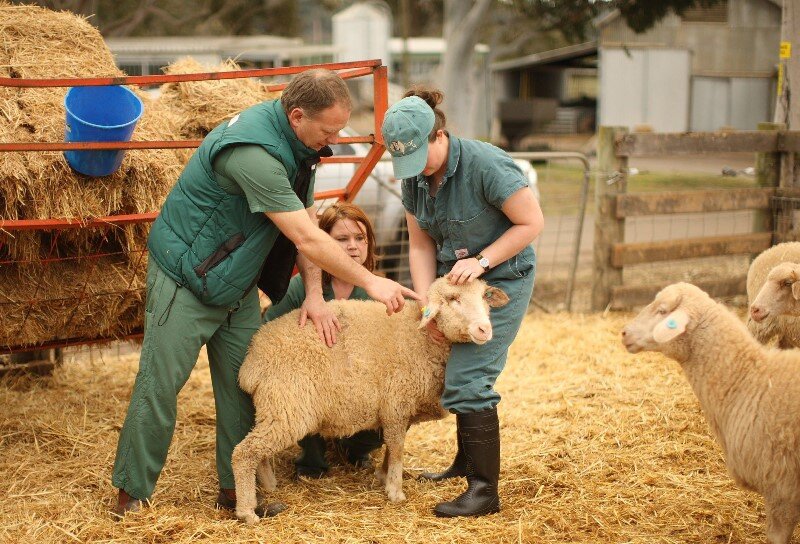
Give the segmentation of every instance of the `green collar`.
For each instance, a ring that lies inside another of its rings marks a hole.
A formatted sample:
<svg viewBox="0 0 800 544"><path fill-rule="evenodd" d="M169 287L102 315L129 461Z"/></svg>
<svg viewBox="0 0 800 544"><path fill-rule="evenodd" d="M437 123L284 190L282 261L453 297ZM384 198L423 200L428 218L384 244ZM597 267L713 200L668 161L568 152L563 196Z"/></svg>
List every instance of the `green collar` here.
<svg viewBox="0 0 800 544"><path fill-rule="evenodd" d="M283 136L288 143L297 162L299 162L313 155L317 154L317 151L307 146L300 141L289 123L288 117L279 99L273 100L273 107L278 124Z"/></svg>

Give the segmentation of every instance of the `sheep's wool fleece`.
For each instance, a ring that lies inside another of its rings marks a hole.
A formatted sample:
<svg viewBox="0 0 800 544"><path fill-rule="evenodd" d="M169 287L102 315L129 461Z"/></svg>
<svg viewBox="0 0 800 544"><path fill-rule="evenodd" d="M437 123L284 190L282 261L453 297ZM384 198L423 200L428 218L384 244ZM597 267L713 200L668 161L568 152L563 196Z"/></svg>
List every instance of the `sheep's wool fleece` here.
<svg viewBox="0 0 800 544"><path fill-rule="evenodd" d="M254 337L239 375L240 386L247 392L253 394L258 417L264 413L258 411L258 406L271 406L270 412L276 412L275 406L282 403L296 407L297 398L325 398L327 414L313 413L322 405L301 407L309 411L307 423L321 418L328 421L351 422L371 420L378 426L374 406L385 405L384 397L430 399L436 417L440 417L438 403L449 346L435 345L419 328L420 307L414 302L407 302L402 312L387 317L384 305L378 302L348 300L329 303L342 327L334 347L330 348L320 341L313 326L298 328L296 310L264 325ZM333 434L349 435L361 429L350 427L336 430ZM276 399L274 394L283 395L284 399ZM432 376L432 380L423 380L423 376ZM387 382L392 391L385 390ZM419 366L410 369L409 364Z"/></svg>

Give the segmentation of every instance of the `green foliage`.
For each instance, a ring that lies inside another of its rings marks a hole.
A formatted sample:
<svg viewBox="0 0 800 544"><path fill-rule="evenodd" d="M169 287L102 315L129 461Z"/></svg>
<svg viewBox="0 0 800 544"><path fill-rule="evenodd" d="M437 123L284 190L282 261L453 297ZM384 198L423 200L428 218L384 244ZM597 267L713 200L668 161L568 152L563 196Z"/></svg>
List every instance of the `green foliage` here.
<svg viewBox="0 0 800 544"><path fill-rule="evenodd" d="M690 8L697 7L710 7L728 0L513 0L514 6L544 30L558 30L571 42L586 40L593 32L592 22L594 18L610 10L619 9L622 17L630 28L639 33L647 31L672 11L680 15Z"/></svg>

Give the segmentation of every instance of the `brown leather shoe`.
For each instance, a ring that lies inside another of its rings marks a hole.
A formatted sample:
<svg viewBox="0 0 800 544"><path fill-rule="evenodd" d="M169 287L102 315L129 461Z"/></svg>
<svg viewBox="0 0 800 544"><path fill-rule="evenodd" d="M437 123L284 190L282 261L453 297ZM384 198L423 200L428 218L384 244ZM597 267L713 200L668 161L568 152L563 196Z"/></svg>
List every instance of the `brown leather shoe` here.
<svg viewBox="0 0 800 544"><path fill-rule="evenodd" d="M220 489L215 505L216 508L230 511L235 513L236 507L236 496L235 489ZM261 518L272 517L286 510L287 506L280 502L276 502L266 505L261 504L255 508L256 515Z"/></svg>
<svg viewBox="0 0 800 544"><path fill-rule="evenodd" d="M122 489L119 489L118 500L117 504L112 513L113 518L118 521L122 519L127 512L136 512L141 510L143 506L142 501L131 496Z"/></svg>

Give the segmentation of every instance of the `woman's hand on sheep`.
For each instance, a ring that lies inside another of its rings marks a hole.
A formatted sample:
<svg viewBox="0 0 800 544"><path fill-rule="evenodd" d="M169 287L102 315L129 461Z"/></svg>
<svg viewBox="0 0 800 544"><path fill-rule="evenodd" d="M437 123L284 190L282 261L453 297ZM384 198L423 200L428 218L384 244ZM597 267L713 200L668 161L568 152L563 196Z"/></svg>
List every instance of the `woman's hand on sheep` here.
<svg viewBox="0 0 800 544"><path fill-rule="evenodd" d="M337 339L337 332L341 330L341 327L337 317L328 304L320 297L307 296L304 301L300 309L298 322L300 327L305 327L308 318L310 318L316 329L320 339L329 347L333 347Z"/></svg>
<svg viewBox="0 0 800 544"><path fill-rule="evenodd" d="M475 257L469 257L457 261L451 270L447 275L449 282L456 284L461 284L472 281L475 279L480 277L485 271L478 261Z"/></svg>
<svg viewBox="0 0 800 544"><path fill-rule="evenodd" d="M414 291L401 285L393 280L373 275L369 283L363 286L367 293L371 298L384 304L387 308L387 315L391 315L402 310L404 306L406 297L419 301L422 298Z"/></svg>

